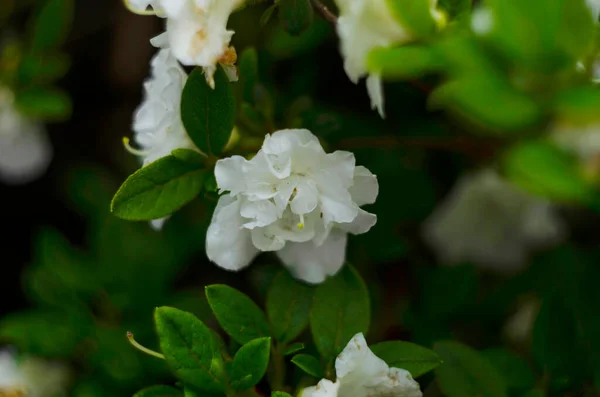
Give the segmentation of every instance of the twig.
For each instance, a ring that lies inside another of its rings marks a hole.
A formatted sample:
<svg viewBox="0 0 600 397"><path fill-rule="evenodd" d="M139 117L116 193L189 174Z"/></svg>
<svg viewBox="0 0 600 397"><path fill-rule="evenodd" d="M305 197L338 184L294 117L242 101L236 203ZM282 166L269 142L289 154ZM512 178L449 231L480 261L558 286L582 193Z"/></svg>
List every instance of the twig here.
<svg viewBox="0 0 600 397"><path fill-rule="evenodd" d="M320 14L322 18L334 27L337 25L337 18L334 14L330 12L328 8L318 0L311 0L311 3L314 9Z"/></svg>

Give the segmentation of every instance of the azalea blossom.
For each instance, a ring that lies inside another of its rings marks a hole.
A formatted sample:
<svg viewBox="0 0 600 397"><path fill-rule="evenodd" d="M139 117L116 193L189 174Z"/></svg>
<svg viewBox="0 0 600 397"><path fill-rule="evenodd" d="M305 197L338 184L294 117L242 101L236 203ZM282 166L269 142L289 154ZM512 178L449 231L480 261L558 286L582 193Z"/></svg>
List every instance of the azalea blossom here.
<svg viewBox="0 0 600 397"><path fill-rule="evenodd" d="M595 22L598 22L598 20L600 16L600 1L598 0L586 0L586 3L591 12Z"/></svg>
<svg viewBox="0 0 600 397"><path fill-rule="evenodd" d="M34 120L29 119L19 113L14 104L14 95L8 88L0 86L0 181L10 185L28 183L38 178L46 172L53 156L53 151L50 141L42 124Z"/></svg>
<svg viewBox="0 0 600 397"><path fill-rule="evenodd" d="M43 360L35 358L26 358L19 360L8 350L0 351L0 395L9 395L33 397L53 397L66 396L69 379L69 372L66 367L60 364L47 362Z"/></svg>
<svg viewBox="0 0 600 397"><path fill-rule="evenodd" d="M394 367L390 368L382 359L378 357L370 350L362 333L358 333L350 341L336 360L335 365L337 380L333 382L327 379L322 379L316 386L305 388L299 397L421 397L422 393L418 384L407 370Z"/></svg>
<svg viewBox="0 0 600 397"><path fill-rule="evenodd" d="M383 89L381 77L375 74L369 74L367 68L367 58L370 51L378 47L387 47L408 42L414 39L413 35L394 17L394 13L386 0L334 0L339 9L339 16L337 26L337 30L340 40L340 50L344 60L344 66L346 73L352 82L356 84L362 77L367 77L366 85L373 109L377 109L381 117L385 117ZM435 8L437 0L433 0L430 5L432 16L439 21L441 15Z"/></svg>
<svg viewBox="0 0 600 397"><path fill-rule="evenodd" d="M234 65L237 59L235 49L229 45L234 32L227 29L227 22L231 13L242 4L244 0L125 0L126 4L132 11L143 14L150 13L147 8L151 7L155 15L166 19L166 32L154 40L168 42L173 54L183 65L203 67L208 84L214 88L214 81L213 76L219 63L223 66L230 80L237 80L237 71Z"/></svg>
<svg viewBox="0 0 600 397"><path fill-rule="evenodd" d="M465 176L458 181L448 196L426 221L423 227L423 238L433 249L439 260L445 264L457 264L468 262L502 272L511 272L519 269L526 264L530 253L535 250L546 248L560 242L566 235L565 227L549 201L532 196L504 180L492 169L485 169Z"/></svg>
<svg viewBox="0 0 600 397"><path fill-rule="evenodd" d="M359 206L374 203L378 193L378 183L375 175L364 167L355 165L354 154L344 151L337 151L329 154L324 151L317 137L307 130L297 129L280 130L265 137L261 150L250 160L237 156L219 160L214 170L219 192L229 192L220 198L207 233L206 249L209 259L227 270L239 270L249 265L260 251L274 251L295 277L311 283L318 283L339 270L345 261L345 251L348 233L359 234L367 232L376 222L376 216L365 211Z"/></svg>

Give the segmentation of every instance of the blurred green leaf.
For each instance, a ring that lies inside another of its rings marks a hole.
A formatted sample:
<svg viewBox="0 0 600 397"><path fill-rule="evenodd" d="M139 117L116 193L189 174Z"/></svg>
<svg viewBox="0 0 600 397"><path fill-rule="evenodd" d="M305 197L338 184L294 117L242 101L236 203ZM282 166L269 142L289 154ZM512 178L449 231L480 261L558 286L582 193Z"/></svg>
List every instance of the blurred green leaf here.
<svg viewBox="0 0 600 397"><path fill-rule="evenodd" d="M415 37L426 37L432 35L436 30L436 24L431 11L432 2L428 0L388 0L387 3L391 9L392 14L404 28L409 30Z"/></svg>
<svg viewBox="0 0 600 397"><path fill-rule="evenodd" d="M324 370L322 365L320 361L315 357L308 354L297 354L292 358L291 362L308 374L318 379L324 378L325 376Z"/></svg>
<svg viewBox="0 0 600 397"><path fill-rule="evenodd" d="M161 218L172 213L196 197L203 187L205 172L204 166L185 162L170 155L161 158L138 170L127 179L115 194L111 204L111 211L120 218L128 220L149 220Z"/></svg>
<svg viewBox="0 0 600 397"><path fill-rule="evenodd" d="M314 14L313 8L309 0L281 0L278 2L279 10L279 19L284 30L291 36L297 36L303 33L311 24L313 20Z"/></svg>
<svg viewBox="0 0 600 397"><path fill-rule="evenodd" d="M184 395L182 391L178 389L168 386L151 386L153 387L146 388L136 393L133 397L181 397Z"/></svg>
<svg viewBox="0 0 600 397"><path fill-rule="evenodd" d="M32 35L31 47L34 52L44 52L61 46L64 42L70 30L74 15L74 4L73 0L45 0L35 15L32 21Z"/></svg>
<svg viewBox="0 0 600 397"><path fill-rule="evenodd" d="M230 370L228 372L230 384L233 390L240 391L247 390L254 386L262 379L266 372L269 362L271 341L270 337L266 337L253 340L243 345L237 352L231 364Z"/></svg>
<svg viewBox="0 0 600 397"><path fill-rule="evenodd" d="M444 394L449 397L471 397L475 396L486 397L507 397L507 388L501 375L492 364L487 361L479 352L467 346L455 341L445 341L436 343L434 347L435 352L440 356L444 363L435 370L437 383Z"/></svg>
<svg viewBox="0 0 600 397"><path fill-rule="evenodd" d="M58 89L50 88L35 87L21 91L16 93L15 102L15 106L25 115L29 117L53 121L57 120L59 121L70 117L72 110L72 103L67 93Z"/></svg>
<svg viewBox="0 0 600 397"><path fill-rule="evenodd" d="M277 391L273 391L271 395L273 397L292 397L291 395L285 392Z"/></svg>
<svg viewBox="0 0 600 397"><path fill-rule="evenodd" d="M188 78L182 94L181 111L181 119L190 138L201 151L208 155L220 155L225 148L230 138L235 124L236 108L236 103L233 89L224 72L219 67L215 73L214 78L215 89L211 88L206 81L202 68L195 68Z"/></svg>
<svg viewBox="0 0 600 397"><path fill-rule="evenodd" d="M254 104L254 89L258 81L258 55L255 48L247 48L241 54L239 63L239 80L235 88L241 91L241 95L239 96L242 100L242 103Z"/></svg>
<svg viewBox="0 0 600 397"><path fill-rule="evenodd" d="M482 351L483 356L495 367L504 378L505 383L509 389L514 389L520 391L527 390L535 386L535 376L531 368L527 362L520 357L505 348L490 348Z"/></svg>
<svg viewBox="0 0 600 397"><path fill-rule="evenodd" d="M599 120L598 110L600 107L600 92L596 87L579 87L563 91L554 99L555 113L558 118L569 122L578 123L595 122Z"/></svg>
<svg viewBox="0 0 600 397"><path fill-rule="evenodd" d="M274 57L279 60L287 59L307 54L317 48L332 32L330 27L326 22L318 17L301 35L294 37L289 35L280 27L273 30L266 39L265 44L267 51Z"/></svg>
<svg viewBox="0 0 600 397"><path fill-rule="evenodd" d="M200 166L204 164L205 157L197 151L189 149L184 149L180 148L172 151L171 155L177 159L190 164Z"/></svg>
<svg viewBox="0 0 600 397"><path fill-rule="evenodd" d="M211 331L201 321L191 314L169 307L156 308L155 315L155 320L161 348L167 362L179 379L199 389L209 392L221 392L225 390L223 377L224 373L224 365L218 345Z"/></svg>
<svg viewBox="0 0 600 397"><path fill-rule="evenodd" d="M343 349L354 335L360 332L367 334L370 322L370 304L369 293L364 282L356 270L350 264L346 264L335 276L329 278L317 287L313 300L313 304L310 314L310 325L315 345L329 368L334 359Z"/></svg>
<svg viewBox="0 0 600 397"><path fill-rule="evenodd" d="M284 356L287 356L298 352L303 350L305 347L306 346L302 343L294 343L286 348L283 353Z"/></svg>
<svg viewBox="0 0 600 397"><path fill-rule="evenodd" d="M70 65L70 60L68 56L60 53L54 54L36 54L25 56L20 63L18 71L18 77L20 85L25 86L33 84L46 84L51 83L62 77L68 72Z"/></svg>
<svg viewBox="0 0 600 397"><path fill-rule="evenodd" d="M287 270L281 270L275 278L270 288L267 296L266 307L267 312L273 331L274 335L278 342L285 343L295 339L304 329L308 324L314 289L294 279Z"/></svg>
<svg viewBox="0 0 600 397"><path fill-rule="evenodd" d="M206 295L209 303L221 327L233 338L240 344L244 344L258 338L270 336L269 324L263 311L246 295L235 289L225 285L211 285L206 287Z"/></svg>
<svg viewBox="0 0 600 397"><path fill-rule="evenodd" d="M264 28L269 22L271 19L275 10L277 9L278 5L277 3L274 3L265 10L261 16L259 22L260 26Z"/></svg>
<svg viewBox="0 0 600 397"><path fill-rule="evenodd" d="M453 19L460 19L469 16L471 11L472 1L470 0L440 0L438 3L439 8L443 10Z"/></svg>
<svg viewBox="0 0 600 397"><path fill-rule="evenodd" d="M367 63L369 71L381 76L385 80L399 80L416 79L426 74L439 71L441 67L441 61L435 51L430 47L418 45L408 45L404 46L387 48L377 48L371 51L368 56Z"/></svg>
<svg viewBox="0 0 600 397"><path fill-rule="evenodd" d="M422 276L423 282L421 296L421 308L422 312L427 318L442 321L459 312L467 307L475 301L477 292L478 280L474 267L469 265L461 265L463 266L443 267L438 267L427 269Z"/></svg>
<svg viewBox="0 0 600 397"><path fill-rule="evenodd" d="M389 366L407 370L415 378L425 374L442 364L441 358L433 351L415 344L403 341L389 341L369 346L374 354L385 361Z"/></svg>

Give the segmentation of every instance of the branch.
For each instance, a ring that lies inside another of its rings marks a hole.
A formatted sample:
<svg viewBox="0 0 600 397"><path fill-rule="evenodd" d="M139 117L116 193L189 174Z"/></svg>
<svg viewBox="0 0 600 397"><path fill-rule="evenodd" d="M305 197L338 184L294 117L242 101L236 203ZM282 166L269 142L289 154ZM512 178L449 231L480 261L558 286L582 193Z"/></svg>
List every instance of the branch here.
<svg viewBox="0 0 600 397"><path fill-rule="evenodd" d="M337 25L337 18L334 14L330 12L328 8L318 0L310 0L313 7L321 16L327 22L334 27Z"/></svg>

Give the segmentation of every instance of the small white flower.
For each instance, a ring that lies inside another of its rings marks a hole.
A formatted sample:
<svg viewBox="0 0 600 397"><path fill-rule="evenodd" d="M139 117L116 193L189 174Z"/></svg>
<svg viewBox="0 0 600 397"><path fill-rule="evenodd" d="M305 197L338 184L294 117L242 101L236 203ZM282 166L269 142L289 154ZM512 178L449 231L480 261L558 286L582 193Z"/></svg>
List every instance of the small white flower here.
<svg viewBox="0 0 600 397"><path fill-rule="evenodd" d="M373 74L368 75L367 64L367 58L370 51L378 47L386 47L407 42L413 39L412 34L396 20L386 0L334 0L339 9L339 16L337 26L337 32L339 36L341 53L344 58L344 66L346 73L352 82L356 84L362 77L367 77L367 88L371 101L372 108L378 110L381 116L385 118L384 107L384 100L382 82L380 76ZM431 5L431 11L434 18L439 18L435 6L438 0L432 0Z"/></svg>
<svg viewBox="0 0 600 397"><path fill-rule="evenodd" d="M3 183L14 185L28 183L38 178L46 172L53 156L53 150L43 125L20 114L14 106L14 97L11 91L4 87L0 87L0 179Z"/></svg>
<svg viewBox="0 0 600 397"><path fill-rule="evenodd" d="M65 396L67 391L66 389L69 382L69 372L65 366L57 363L51 363L35 358L28 358L18 361L13 354L6 350L0 352L0 395L25 395L29 397L52 397Z"/></svg>
<svg viewBox="0 0 600 397"><path fill-rule="evenodd" d="M152 7L156 15L167 19L167 27L165 35L160 40L167 40L174 56L182 63L187 66L197 65L203 67L208 84L214 88L214 81L213 77L218 63L222 64L231 80L237 80L237 73L234 66L237 57L235 51L229 44L234 31L227 30L227 22L231 13L242 4L244 0L125 0L128 7L137 13L147 13L147 8Z"/></svg>
<svg viewBox="0 0 600 397"><path fill-rule="evenodd" d="M465 176L459 181L445 200L426 221L423 228L423 238L434 250L440 261L446 264L458 264L462 262L472 262L483 267L491 268L501 272L511 272L519 269L525 264L531 251L548 247L561 241L565 236L565 229L550 202L530 195L520 190L503 179L491 169L485 169L476 173Z"/></svg>
<svg viewBox="0 0 600 397"><path fill-rule="evenodd" d="M300 397L422 397L419 385L405 369L390 367L370 350L362 333L354 336L337 358L335 364L337 379L335 383L323 378L316 386L305 388L302 392Z"/></svg>
<svg viewBox="0 0 600 397"><path fill-rule="evenodd" d="M217 161L215 169L216 182L221 192L230 192L220 198L207 234L206 248L208 257L219 266L229 270L238 270L247 266L260 251L274 251L297 278L313 283L322 282L326 276L335 274L344 263L347 233L359 234L367 232L376 222L376 216L358 207L374 202L378 193L378 185L376 177L364 167L355 166L354 154L342 151L326 154L316 136L307 130L282 130L266 136L261 149L251 160L236 156Z"/></svg>
<svg viewBox="0 0 600 397"><path fill-rule="evenodd" d="M575 154L584 162L592 160L600 155L600 123L596 121L591 123L576 124L565 122L557 122L552 130L551 137L556 144L566 150Z"/></svg>
<svg viewBox="0 0 600 397"><path fill-rule="evenodd" d="M600 0L586 0L586 3L591 12L595 22L598 22L598 20L600 16Z"/></svg>

